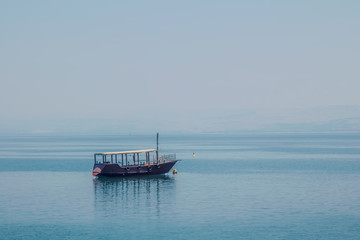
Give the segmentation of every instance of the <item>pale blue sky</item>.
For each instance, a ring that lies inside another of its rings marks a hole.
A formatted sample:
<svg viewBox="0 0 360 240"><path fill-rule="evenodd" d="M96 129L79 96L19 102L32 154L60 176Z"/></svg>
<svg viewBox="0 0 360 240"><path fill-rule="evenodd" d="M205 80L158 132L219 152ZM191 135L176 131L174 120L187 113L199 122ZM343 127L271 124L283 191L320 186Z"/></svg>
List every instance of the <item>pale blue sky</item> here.
<svg viewBox="0 0 360 240"><path fill-rule="evenodd" d="M148 127L153 128L158 120L174 117L186 119L189 112L195 113L212 112L212 115L235 112L239 113L243 110L305 108L339 105L360 105L360 1L84 1L0 1L0 98L1 120L5 122L25 120L34 121L45 119L50 122L56 119L76 120L81 119L94 120L111 118L119 124L149 118L154 124ZM134 122L129 128L138 128Z"/></svg>

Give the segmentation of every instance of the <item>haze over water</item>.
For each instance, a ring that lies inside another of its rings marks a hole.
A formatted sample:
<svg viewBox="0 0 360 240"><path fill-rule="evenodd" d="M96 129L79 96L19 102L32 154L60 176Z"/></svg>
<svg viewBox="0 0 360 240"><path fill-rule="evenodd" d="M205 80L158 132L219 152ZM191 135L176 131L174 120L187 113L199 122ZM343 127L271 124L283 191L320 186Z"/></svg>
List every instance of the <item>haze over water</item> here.
<svg viewBox="0 0 360 240"><path fill-rule="evenodd" d="M359 1L262 1L150 1L112 1L104 3L95 1L58 1L13 2L15 1L0 1L0 81L1 85L0 104L0 132L12 133L50 133L59 134L76 132L101 134L115 132L125 134L131 133L148 134L156 132L215 132L266 129L268 124L307 124L316 123L327 124L326 131L339 130L355 121L356 131L360 130L360 98L358 92L360 86L358 64L360 60ZM344 129L354 131L352 124ZM318 131L316 124L310 131ZM283 131L283 125L275 131Z"/></svg>
<svg viewBox="0 0 360 240"><path fill-rule="evenodd" d="M3 239L140 239L339 239L357 239L360 233L360 189L358 185L360 177L360 134L293 134L265 133L242 135L161 135L161 153L176 153L182 161L174 165L179 173L155 177L96 179L91 174L92 152L152 147L155 140L154 136L39 136L0 137L1 184L0 207L0 233ZM197 157L192 157L194 151Z"/></svg>

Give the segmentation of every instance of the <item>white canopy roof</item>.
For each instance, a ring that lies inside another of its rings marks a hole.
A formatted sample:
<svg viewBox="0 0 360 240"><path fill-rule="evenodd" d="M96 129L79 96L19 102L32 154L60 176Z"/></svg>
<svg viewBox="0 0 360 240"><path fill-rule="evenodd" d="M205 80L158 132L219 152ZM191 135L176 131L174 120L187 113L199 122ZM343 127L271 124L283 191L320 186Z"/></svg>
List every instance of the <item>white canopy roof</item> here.
<svg viewBox="0 0 360 240"><path fill-rule="evenodd" d="M110 152L98 153L94 153L94 155L109 155L124 154L131 154L140 153L153 152L157 150L155 149L147 149L145 150L138 150L128 151L114 152Z"/></svg>

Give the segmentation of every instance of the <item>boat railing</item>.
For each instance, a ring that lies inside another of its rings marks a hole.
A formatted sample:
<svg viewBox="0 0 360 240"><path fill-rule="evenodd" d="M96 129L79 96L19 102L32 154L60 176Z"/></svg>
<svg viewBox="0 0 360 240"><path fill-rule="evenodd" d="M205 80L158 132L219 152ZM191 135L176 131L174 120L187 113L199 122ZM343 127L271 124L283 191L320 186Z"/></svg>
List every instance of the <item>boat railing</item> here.
<svg viewBox="0 0 360 240"><path fill-rule="evenodd" d="M104 154L100 153L98 154L94 154L94 163L97 164L112 164L116 163L121 165L121 166L142 165L154 164L164 162L172 161L176 160L176 154L169 154L158 156L158 160L157 161L156 155L152 157L152 162L149 154L146 154L146 155L145 159L143 159L139 156L140 155L135 153L127 154L122 154L118 156L116 153L112 154ZM99 154L101 157L101 159L96 158Z"/></svg>
<svg viewBox="0 0 360 240"><path fill-rule="evenodd" d="M176 160L176 154L169 154L165 155L159 156L159 162L164 162Z"/></svg>

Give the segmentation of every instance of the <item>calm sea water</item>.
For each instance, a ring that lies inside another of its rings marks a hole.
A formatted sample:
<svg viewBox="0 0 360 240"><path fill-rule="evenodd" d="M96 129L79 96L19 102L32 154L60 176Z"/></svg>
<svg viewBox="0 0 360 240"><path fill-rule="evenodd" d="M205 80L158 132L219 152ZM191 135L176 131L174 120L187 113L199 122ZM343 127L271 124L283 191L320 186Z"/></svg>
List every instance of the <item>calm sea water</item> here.
<svg viewBox="0 0 360 240"><path fill-rule="evenodd" d="M155 147L155 136L0 136L0 239L281 239L360 239L360 134L264 134L238 135L187 135L177 136L161 135L160 148L162 153L176 153L181 162L176 164L177 175L170 174L156 177L143 177L96 179L91 174L94 152L140 149Z"/></svg>

